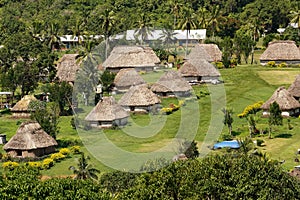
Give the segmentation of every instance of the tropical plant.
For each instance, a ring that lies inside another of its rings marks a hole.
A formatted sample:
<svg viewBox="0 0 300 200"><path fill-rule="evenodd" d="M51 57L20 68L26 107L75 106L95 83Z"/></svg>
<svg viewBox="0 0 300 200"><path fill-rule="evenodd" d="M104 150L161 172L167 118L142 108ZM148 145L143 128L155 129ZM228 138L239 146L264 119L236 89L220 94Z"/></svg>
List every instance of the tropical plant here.
<svg viewBox="0 0 300 200"><path fill-rule="evenodd" d="M277 102L275 100L274 102L270 104L269 112L269 114L270 112L268 121L269 127L269 138L271 138L272 128L272 126L276 126L284 124L283 123L283 117L282 117L280 108Z"/></svg>
<svg viewBox="0 0 300 200"><path fill-rule="evenodd" d="M225 126L226 124L229 130L229 134L232 135L232 125L233 121L234 121L232 116L233 112L234 111L230 108L225 108L221 111L224 113L224 118L223 122Z"/></svg>

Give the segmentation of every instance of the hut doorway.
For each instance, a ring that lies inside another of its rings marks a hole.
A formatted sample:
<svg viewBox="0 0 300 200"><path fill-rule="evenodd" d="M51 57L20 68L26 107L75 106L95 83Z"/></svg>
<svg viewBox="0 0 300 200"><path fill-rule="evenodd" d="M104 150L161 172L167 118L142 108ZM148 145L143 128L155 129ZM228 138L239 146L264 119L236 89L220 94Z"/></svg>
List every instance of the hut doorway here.
<svg viewBox="0 0 300 200"><path fill-rule="evenodd" d="M135 107L133 106L129 106L130 111L134 111L135 109Z"/></svg>
<svg viewBox="0 0 300 200"><path fill-rule="evenodd" d="M16 150L16 153L18 157L21 157L22 155L22 151L20 150Z"/></svg>

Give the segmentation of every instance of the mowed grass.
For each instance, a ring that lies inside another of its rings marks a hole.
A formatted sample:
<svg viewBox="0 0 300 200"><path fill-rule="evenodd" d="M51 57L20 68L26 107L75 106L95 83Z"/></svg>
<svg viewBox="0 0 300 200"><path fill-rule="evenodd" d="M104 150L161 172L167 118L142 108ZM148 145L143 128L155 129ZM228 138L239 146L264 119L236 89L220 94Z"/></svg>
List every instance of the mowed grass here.
<svg viewBox="0 0 300 200"><path fill-rule="evenodd" d="M237 114L241 113L245 107L258 101L266 101L280 85L288 85L293 82L296 74L300 73L300 69L275 69L263 67L259 65L242 65L232 69L222 69L220 70L224 84L214 85L207 85L193 86L194 94L200 96L200 99L193 98L186 101L186 106L170 115L143 115L137 114L130 117L128 126L116 129L107 129L103 131L99 131L99 135L105 136L109 141L117 147L126 151L139 153L152 152L162 148L171 142L173 138L178 137L186 138L193 137L198 143L199 148L202 148L201 144L208 145L205 141L209 141L211 145L218 140L219 136L228 132L227 127L223 126L221 108L228 107L233 108L234 114L233 131L237 138L243 138L249 135L247 121L244 119L237 118ZM299 131L300 119L296 118L292 118L291 123L294 128L288 131L286 119L283 126L275 127L272 140L266 135L255 137L265 140L265 146L259 148L268 154L271 158L281 160L285 159L284 168L289 169L295 165L295 153L300 146L300 136ZM81 129L77 130L72 128L70 122L72 116L60 117L60 132L56 138L63 140L77 140L81 139L91 143L94 138L89 132L80 133ZM77 155L54 166L51 170L41 172L46 176L65 175L69 175L72 173L67 169L71 165L76 165ZM18 127L17 122L22 120L5 115L0 118L0 132L7 134L8 140L14 134ZM102 171L112 170L103 164L96 157L94 153L84 146L82 148L84 152L91 157L91 162L94 166ZM165 71L145 73L141 76L149 83L155 82ZM162 98L162 107L168 107L171 103L178 104L177 98ZM260 118L257 124L258 128L264 130L268 127L266 118ZM83 118L85 113L79 113ZM177 150L173 149L174 153L175 154ZM99 141L100 146L103 142ZM91 107L86 109L90 111Z"/></svg>

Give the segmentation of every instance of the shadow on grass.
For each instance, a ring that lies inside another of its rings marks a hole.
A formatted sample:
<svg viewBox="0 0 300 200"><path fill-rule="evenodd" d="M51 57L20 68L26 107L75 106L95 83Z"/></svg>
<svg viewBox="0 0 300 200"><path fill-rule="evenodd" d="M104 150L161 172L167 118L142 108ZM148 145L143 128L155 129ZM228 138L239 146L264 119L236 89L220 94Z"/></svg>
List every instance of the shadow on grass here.
<svg viewBox="0 0 300 200"><path fill-rule="evenodd" d="M292 136L292 134L288 133L281 133L273 137L276 138L291 138Z"/></svg>
<svg viewBox="0 0 300 200"><path fill-rule="evenodd" d="M237 136L241 134L243 132L239 131L232 131L232 136Z"/></svg>

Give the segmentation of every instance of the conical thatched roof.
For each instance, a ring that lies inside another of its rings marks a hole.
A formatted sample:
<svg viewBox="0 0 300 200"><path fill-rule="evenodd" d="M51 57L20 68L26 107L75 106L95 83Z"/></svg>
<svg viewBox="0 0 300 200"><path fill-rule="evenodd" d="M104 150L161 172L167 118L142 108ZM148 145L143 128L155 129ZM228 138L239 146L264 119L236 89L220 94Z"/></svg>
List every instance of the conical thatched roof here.
<svg viewBox="0 0 300 200"><path fill-rule="evenodd" d="M264 60L273 61L278 61L276 60L283 61L294 61L296 60L300 62L300 52L295 42L290 40L287 40L283 41L278 41L270 42L267 48L260 57L261 62L262 61Z"/></svg>
<svg viewBox="0 0 300 200"><path fill-rule="evenodd" d="M222 53L218 46L215 44L199 44L200 47L203 47L208 54L213 60L214 62L218 61L222 61Z"/></svg>
<svg viewBox="0 0 300 200"><path fill-rule="evenodd" d="M86 117L85 120L88 121L113 121L117 119L122 119L127 117L130 115L115 101L114 97L110 96L111 97L103 97L102 101L99 101L97 104L92 110Z"/></svg>
<svg viewBox="0 0 300 200"><path fill-rule="evenodd" d="M29 121L31 122L23 122L18 129L16 133L4 146L4 150L11 150L9 149L18 150L29 150L41 148L44 148L58 145L56 141L42 129L39 123L34 121Z"/></svg>
<svg viewBox="0 0 300 200"><path fill-rule="evenodd" d="M164 73L157 82L152 85L151 90L155 92L179 92L188 91L192 90L192 87L183 79L179 73L173 70L171 70Z"/></svg>
<svg viewBox="0 0 300 200"><path fill-rule="evenodd" d="M197 44L191 51L186 58L188 60L195 60L193 59L197 60L202 59L209 61L207 62L212 62L215 60L212 58L213 57L209 55L206 50L203 46L200 46L200 44Z"/></svg>
<svg viewBox="0 0 300 200"><path fill-rule="evenodd" d="M148 89L146 85L140 85L136 86L132 86L122 97L119 101L119 104L123 106L148 106L156 104L161 102L157 95L153 93L150 89Z"/></svg>
<svg viewBox="0 0 300 200"><path fill-rule="evenodd" d="M298 74L295 80L288 89L288 91L291 95L295 97L300 98L300 74Z"/></svg>
<svg viewBox="0 0 300 200"><path fill-rule="evenodd" d="M300 108L300 103L284 88L286 87L279 87L273 94L268 101L265 102L261 107L262 109L267 110L270 108L270 104L271 104L276 101L282 111L289 110L297 108Z"/></svg>
<svg viewBox="0 0 300 200"><path fill-rule="evenodd" d="M128 68L124 69L121 69L117 74L114 80L114 83L117 88L120 87L128 87L136 85L144 84L146 83L143 79L137 72L134 68Z"/></svg>
<svg viewBox="0 0 300 200"><path fill-rule="evenodd" d="M220 76L220 75L219 71L215 68L216 67L204 59L190 59L192 60L187 60L179 70L179 71L182 75L183 76Z"/></svg>
<svg viewBox="0 0 300 200"><path fill-rule="evenodd" d="M32 95L25 95L22 99L15 104L11 109L11 111L15 112L30 111L29 108L28 108L31 101L36 101L37 99Z"/></svg>
<svg viewBox="0 0 300 200"><path fill-rule="evenodd" d="M114 68L143 67L156 66L156 64L160 63L160 59L158 58L154 52L150 47L136 46L116 46L112 51L108 58L107 58L103 64L104 69L105 68L109 67L110 68Z"/></svg>
<svg viewBox="0 0 300 200"><path fill-rule="evenodd" d="M57 65L57 77L58 77L60 81L73 82L74 82L76 77L76 73L79 69L81 64L76 61L76 56L77 58L78 54L65 54L59 61Z"/></svg>

